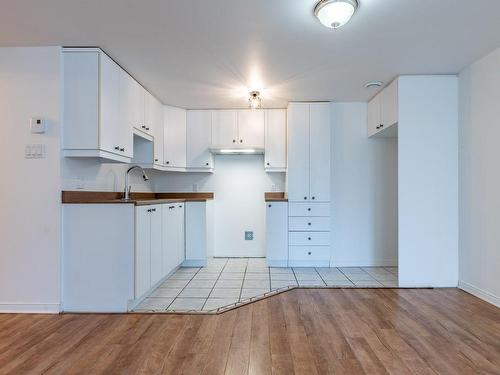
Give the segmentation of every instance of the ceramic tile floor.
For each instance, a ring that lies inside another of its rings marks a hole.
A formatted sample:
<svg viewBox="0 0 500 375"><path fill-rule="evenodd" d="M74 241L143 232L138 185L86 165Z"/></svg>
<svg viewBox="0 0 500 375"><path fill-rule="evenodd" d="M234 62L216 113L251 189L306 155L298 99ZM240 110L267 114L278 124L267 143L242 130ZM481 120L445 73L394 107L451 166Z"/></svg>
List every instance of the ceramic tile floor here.
<svg viewBox="0 0 500 375"><path fill-rule="evenodd" d="M278 268L268 267L265 258L210 258L207 267L199 268L193 268L181 267L146 298L134 311L166 312L179 311L200 311L213 312L222 308L245 302L252 298L281 289L296 286L321 287L398 287L398 267L358 267L336 268L297 267L289 268Z"/></svg>

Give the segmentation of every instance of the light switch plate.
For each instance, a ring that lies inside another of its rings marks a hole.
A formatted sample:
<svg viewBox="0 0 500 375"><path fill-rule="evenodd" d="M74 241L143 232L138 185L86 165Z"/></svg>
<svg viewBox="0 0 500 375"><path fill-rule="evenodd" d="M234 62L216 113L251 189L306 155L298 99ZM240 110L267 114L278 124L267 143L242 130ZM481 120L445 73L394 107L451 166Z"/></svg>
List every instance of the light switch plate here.
<svg viewBox="0 0 500 375"><path fill-rule="evenodd" d="M44 144L27 144L25 147L25 158L28 159L40 159L45 158L46 154L46 149Z"/></svg>

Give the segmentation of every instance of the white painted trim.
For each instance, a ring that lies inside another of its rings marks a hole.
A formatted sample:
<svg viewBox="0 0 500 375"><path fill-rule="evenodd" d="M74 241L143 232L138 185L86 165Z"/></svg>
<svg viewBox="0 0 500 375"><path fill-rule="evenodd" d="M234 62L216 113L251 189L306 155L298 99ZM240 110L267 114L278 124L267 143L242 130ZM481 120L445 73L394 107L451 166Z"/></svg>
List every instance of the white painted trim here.
<svg viewBox="0 0 500 375"><path fill-rule="evenodd" d="M459 283L458 287L463 290L485 301L498 307L500 307L500 297L482 289L476 287L470 284L463 281L459 281Z"/></svg>
<svg viewBox="0 0 500 375"><path fill-rule="evenodd" d="M184 260L182 264L182 267L206 267L207 265L207 260L206 258L204 259L192 259Z"/></svg>
<svg viewBox="0 0 500 375"><path fill-rule="evenodd" d="M289 260L289 267L329 267L329 261L327 260L317 260L307 261L293 260Z"/></svg>
<svg viewBox="0 0 500 375"><path fill-rule="evenodd" d="M267 259L267 263L269 267L279 267L283 268L284 267L288 267L288 261L286 260L273 260Z"/></svg>
<svg viewBox="0 0 500 375"><path fill-rule="evenodd" d="M343 261L336 261L332 260L330 266L331 267L394 267L398 266L398 259L365 259L367 260L357 259L359 260Z"/></svg>
<svg viewBox="0 0 500 375"><path fill-rule="evenodd" d="M60 304L56 303L0 303L0 313L16 313L39 314L60 314Z"/></svg>

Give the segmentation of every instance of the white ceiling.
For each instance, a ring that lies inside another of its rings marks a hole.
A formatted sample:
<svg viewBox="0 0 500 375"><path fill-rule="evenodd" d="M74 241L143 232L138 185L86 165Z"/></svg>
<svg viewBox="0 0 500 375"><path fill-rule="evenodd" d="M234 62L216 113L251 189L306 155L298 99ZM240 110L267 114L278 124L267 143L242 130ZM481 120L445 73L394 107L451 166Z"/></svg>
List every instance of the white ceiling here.
<svg viewBox="0 0 500 375"><path fill-rule="evenodd" d="M500 46L500 0L360 0L360 8L349 24L338 30L324 28L312 15L314 0L26 0L0 0L0 46L41 45L100 46L149 90L165 103L186 108L217 108L246 107L246 89L264 88L263 103L266 107L284 106L290 100L366 101L376 91L363 89L363 84L370 80L390 81L399 74L428 74L457 73L465 66Z"/></svg>

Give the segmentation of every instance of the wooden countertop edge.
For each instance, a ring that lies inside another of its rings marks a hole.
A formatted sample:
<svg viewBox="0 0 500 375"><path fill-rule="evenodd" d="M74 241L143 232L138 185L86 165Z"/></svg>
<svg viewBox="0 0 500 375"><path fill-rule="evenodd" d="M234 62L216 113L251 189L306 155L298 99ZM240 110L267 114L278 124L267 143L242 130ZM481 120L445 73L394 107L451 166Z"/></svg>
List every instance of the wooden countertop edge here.
<svg viewBox="0 0 500 375"><path fill-rule="evenodd" d="M180 202L204 202L208 200L214 199L214 192L205 192L193 193L189 192L169 193L157 193L145 192L131 193L131 199L127 201L123 199L123 193L119 192L78 191L62 191L62 204L128 204L141 205L164 204Z"/></svg>
<svg viewBox="0 0 500 375"><path fill-rule="evenodd" d="M287 194L284 192L265 192L265 201L268 202L286 202L288 201Z"/></svg>

